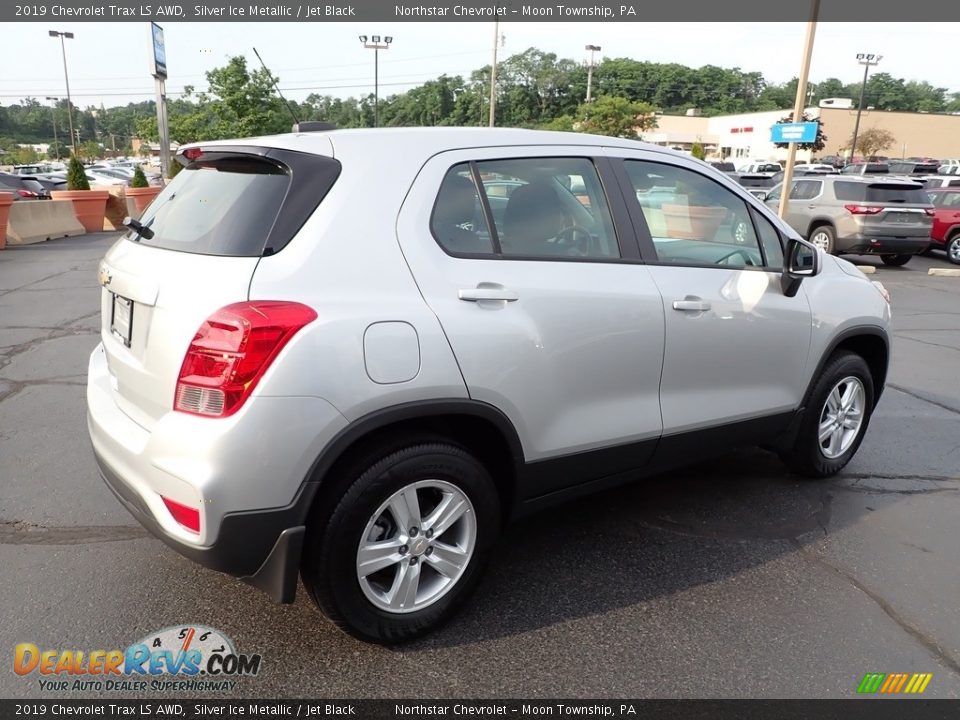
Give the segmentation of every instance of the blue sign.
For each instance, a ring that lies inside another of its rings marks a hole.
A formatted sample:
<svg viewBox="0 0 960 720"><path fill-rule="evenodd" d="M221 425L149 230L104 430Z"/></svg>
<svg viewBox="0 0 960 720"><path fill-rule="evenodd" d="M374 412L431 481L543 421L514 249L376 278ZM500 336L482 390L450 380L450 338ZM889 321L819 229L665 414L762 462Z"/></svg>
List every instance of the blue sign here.
<svg viewBox="0 0 960 720"><path fill-rule="evenodd" d="M801 123L786 123L774 124L771 128L771 142L776 143L812 143L816 141L818 125L818 122L805 122Z"/></svg>
<svg viewBox="0 0 960 720"><path fill-rule="evenodd" d="M153 52L151 67L153 77L167 79L167 71L165 51L164 33L162 27L155 23L151 23L151 29Z"/></svg>

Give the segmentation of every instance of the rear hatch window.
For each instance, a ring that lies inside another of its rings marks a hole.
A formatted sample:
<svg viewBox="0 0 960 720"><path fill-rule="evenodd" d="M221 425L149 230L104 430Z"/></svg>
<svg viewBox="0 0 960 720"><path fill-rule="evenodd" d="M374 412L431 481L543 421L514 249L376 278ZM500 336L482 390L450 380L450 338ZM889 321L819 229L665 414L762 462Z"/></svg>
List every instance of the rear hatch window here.
<svg viewBox="0 0 960 720"><path fill-rule="evenodd" d="M921 186L913 184L879 183L856 183L843 181L835 183L835 192L838 200L857 202L881 203L918 204L928 205L929 201L927 194Z"/></svg>
<svg viewBox="0 0 960 720"><path fill-rule="evenodd" d="M184 168L148 207L140 221L149 231L139 234L132 230L127 237L138 240L142 245L187 253L218 256L254 257L279 251L292 237L329 190L339 173L340 164L331 158L273 151L278 157L226 152L204 153Z"/></svg>

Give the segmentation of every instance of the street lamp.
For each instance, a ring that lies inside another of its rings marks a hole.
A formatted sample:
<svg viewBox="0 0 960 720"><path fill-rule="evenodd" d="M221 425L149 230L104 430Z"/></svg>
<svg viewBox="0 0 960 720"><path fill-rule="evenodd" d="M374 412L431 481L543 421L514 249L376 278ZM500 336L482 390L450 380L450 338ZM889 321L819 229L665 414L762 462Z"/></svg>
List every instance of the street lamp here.
<svg viewBox="0 0 960 720"><path fill-rule="evenodd" d="M378 106L379 102L378 95L378 54L380 49L387 50L394 39L390 36L384 36L381 43L381 36L375 35L369 37L365 35L360 35L359 39L365 48L374 50L375 56L375 108L374 127L378 127Z"/></svg>
<svg viewBox="0 0 960 720"><path fill-rule="evenodd" d="M74 140L75 136L72 119L72 104L69 85L65 48L65 39L74 39L74 34L71 32L61 32L50 29L49 36L54 37L59 37L61 41L68 106L68 118L71 138L73 142L73 152L75 157L78 156L76 141Z"/></svg>
<svg viewBox="0 0 960 720"><path fill-rule="evenodd" d="M594 66L594 53L602 51L600 46L588 44L584 49L590 52L590 59L588 67L588 76L586 96L586 102L589 103L592 99L591 95L592 85L592 77Z"/></svg>
<svg viewBox="0 0 960 720"><path fill-rule="evenodd" d="M58 161L61 159L60 154L59 144L57 136L56 115L55 113L56 105L60 98L56 97L47 96L46 100L54 102L51 108L52 121L53 125L54 145L56 153L56 157Z"/></svg>
<svg viewBox="0 0 960 720"><path fill-rule="evenodd" d="M882 55L859 53L856 56L858 62L864 66L864 74L861 89L851 148L850 149L850 156L851 162L855 154L859 128L864 102L865 91L869 69L873 65L877 65L882 58Z"/></svg>

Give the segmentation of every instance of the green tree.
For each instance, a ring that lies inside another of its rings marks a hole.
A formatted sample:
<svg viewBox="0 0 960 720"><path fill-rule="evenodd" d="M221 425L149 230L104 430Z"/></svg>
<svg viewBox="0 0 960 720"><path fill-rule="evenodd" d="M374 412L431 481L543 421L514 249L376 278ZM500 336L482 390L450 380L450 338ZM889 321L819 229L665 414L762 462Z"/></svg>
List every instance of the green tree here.
<svg viewBox="0 0 960 720"><path fill-rule="evenodd" d="M868 158L874 155L879 151L887 148L895 144L897 138L890 132L881 128L870 128L860 132L857 137L856 146L856 151L861 155ZM848 142L848 146L852 144L853 140L852 135Z"/></svg>
<svg viewBox="0 0 960 720"><path fill-rule="evenodd" d="M149 185L148 181L144 172L140 165L136 165L131 183L131 187L138 188L148 187Z"/></svg>
<svg viewBox="0 0 960 720"><path fill-rule="evenodd" d="M647 103L633 102L621 97L601 96L591 102L580 105L576 112L576 117L581 119L577 128L583 132L626 138L636 138L639 131L656 128L655 108Z"/></svg>
<svg viewBox="0 0 960 720"><path fill-rule="evenodd" d="M67 180L67 190L90 190L90 186L83 166L79 159L75 157L71 157L68 167Z"/></svg>
<svg viewBox="0 0 960 720"><path fill-rule="evenodd" d="M698 141L692 145L691 150L691 155L695 158L701 160L705 160L706 154L702 143Z"/></svg>

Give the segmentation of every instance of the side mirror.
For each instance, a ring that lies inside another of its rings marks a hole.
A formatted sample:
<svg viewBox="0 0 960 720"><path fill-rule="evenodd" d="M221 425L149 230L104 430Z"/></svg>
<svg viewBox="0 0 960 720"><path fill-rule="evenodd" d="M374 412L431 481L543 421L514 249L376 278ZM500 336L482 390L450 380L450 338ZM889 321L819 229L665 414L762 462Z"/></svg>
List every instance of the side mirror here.
<svg viewBox="0 0 960 720"><path fill-rule="evenodd" d="M781 287L785 296L790 297L795 296L799 289L801 283L804 278L818 275L821 271L821 267L819 251L813 244L798 238L789 238L787 245L787 250L784 257L784 266L781 278Z"/></svg>
<svg viewBox="0 0 960 720"><path fill-rule="evenodd" d="M756 195L760 201L765 202L767 201L769 194L768 192L757 192Z"/></svg>

